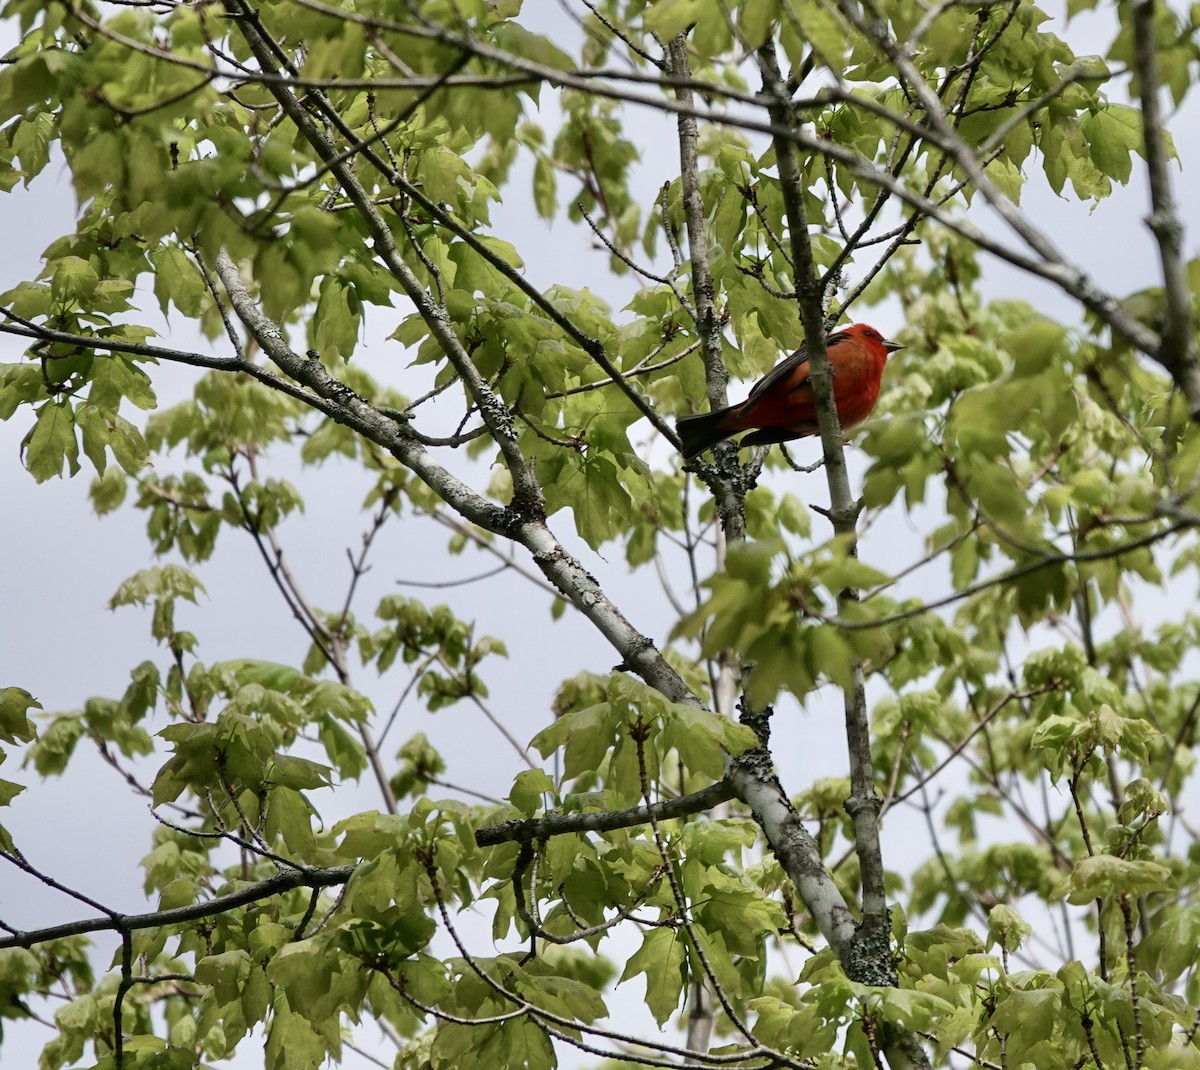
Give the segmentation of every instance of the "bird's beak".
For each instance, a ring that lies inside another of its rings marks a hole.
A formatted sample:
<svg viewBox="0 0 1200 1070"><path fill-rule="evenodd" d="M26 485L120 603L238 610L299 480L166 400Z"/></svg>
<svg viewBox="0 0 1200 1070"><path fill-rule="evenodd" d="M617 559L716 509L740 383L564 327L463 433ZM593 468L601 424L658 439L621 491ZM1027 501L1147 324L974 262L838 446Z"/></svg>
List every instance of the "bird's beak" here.
<svg viewBox="0 0 1200 1070"><path fill-rule="evenodd" d="M891 341L884 341L883 345L888 354L905 348L905 346L899 343Z"/></svg>

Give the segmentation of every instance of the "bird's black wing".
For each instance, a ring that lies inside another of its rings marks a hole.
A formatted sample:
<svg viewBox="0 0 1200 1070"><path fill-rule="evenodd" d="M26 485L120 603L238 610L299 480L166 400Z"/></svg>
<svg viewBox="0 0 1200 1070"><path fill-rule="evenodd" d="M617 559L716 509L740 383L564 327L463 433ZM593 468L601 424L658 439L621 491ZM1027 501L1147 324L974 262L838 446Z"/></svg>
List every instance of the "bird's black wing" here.
<svg viewBox="0 0 1200 1070"><path fill-rule="evenodd" d="M785 380L797 369L808 362L805 344L803 342L796 351L773 368L753 386L748 396L748 401L769 390L778 383ZM826 350L850 337L847 332L842 331L829 335L826 339ZM793 390L809 380L806 374L800 381L793 385Z"/></svg>

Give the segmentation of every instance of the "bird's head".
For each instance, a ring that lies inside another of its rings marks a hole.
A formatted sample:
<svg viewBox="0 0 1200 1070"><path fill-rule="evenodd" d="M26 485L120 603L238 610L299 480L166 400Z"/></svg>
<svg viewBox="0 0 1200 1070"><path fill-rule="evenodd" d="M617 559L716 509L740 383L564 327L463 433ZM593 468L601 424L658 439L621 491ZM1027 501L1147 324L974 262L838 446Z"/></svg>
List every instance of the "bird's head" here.
<svg viewBox="0 0 1200 1070"><path fill-rule="evenodd" d="M887 355L905 347L901 344L884 338L878 330L867 324L857 323L846 329L846 333L854 336L873 347L881 348Z"/></svg>

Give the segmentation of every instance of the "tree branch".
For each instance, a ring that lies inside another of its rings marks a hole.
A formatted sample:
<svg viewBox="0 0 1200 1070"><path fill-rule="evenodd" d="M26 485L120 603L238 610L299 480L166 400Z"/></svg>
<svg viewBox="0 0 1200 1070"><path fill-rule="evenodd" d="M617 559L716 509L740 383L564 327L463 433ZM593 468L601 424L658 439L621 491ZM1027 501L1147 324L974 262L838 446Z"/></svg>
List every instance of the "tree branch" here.
<svg viewBox="0 0 1200 1070"><path fill-rule="evenodd" d="M722 355L721 325L716 305L715 287L709 257L706 216L699 184L697 148L698 135L693 92L690 86L690 72L687 41L682 34L668 44L669 72L682 83L675 87L676 99L688 109L675 115L679 148L681 197L688 240L688 253L697 331L700 339L710 411L715 411L728 405L728 376ZM741 540L744 536L743 507L733 479L722 474L710 482L728 540ZM718 454L720 471L737 468L737 450L728 444Z"/></svg>
<svg viewBox="0 0 1200 1070"><path fill-rule="evenodd" d="M202 368L226 371L249 371L251 365L237 357L219 357L207 354L177 350L164 347L67 332L26 321L0 306L0 316L17 322L0 322L0 334L16 336L48 343L78 346L82 349L93 349L105 353L120 354L150 359L157 359Z"/></svg>
<svg viewBox="0 0 1200 1070"><path fill-rule="evenodd" d="M391 232L349 165L343 162L333 165L332 172L356 206L374 242L377 254L410 294L453 366L469 387L512 472L514 481L514 503L507 510L481 498L431 459L423 449L343 383L326 373L319 361L303 360L289 348L279 327L266 318L256 306L226 253L218 257L218 270L239 315L270 357L288 374L335 403L336 419L386 447L468 521L524 544L551 583L581 610L623 657L623 664L673 701L696 702L695 696L649 638L636 631L579 561L567 552L545 523L541 492L519 449L508 411L484 382L450 326L446 312L431 301L397 251ZM274 87L281 105L323 160L335 153L308 111L283 86ZM238 24L260 63L273 68L271 47L252 25L254 15L244 3L238 6L246 15ZM320 101L320 107L333 114L327 101Z"/></svg>
<svg viewBox="0 0 1200 1070"><path fill-rule="evenodd" d="M696 703L695 696L650 639L636 631L581 563L565 550L543 520L518 516L481 496L434 461L427 451L355 392L326 371L319 361L302 358L289 347L279 326L262 314L229 256L223 252L217 256L216 268L236 313L266 353L282 369L313 392L297 391L304 400L387 450L411 470L464 519L491 532L513 539L531 552L539 568L556 589L582 611L621 655L624 665L673 701Z"/></svg>
<svg viewBox="0 0 1200 1070"><path fill-rule="evenodd" d="M1159 98L1160 86L1157 69L1157 48L1155 40L1156 0L1135 0L1131 5L1147 169L1151 198L1151 212L1146 222L1157 241L1162 269L1165 312L1161 346L1155 356L1176 381L1188 402L1191 419L1200 421L1200 364L1193 332L1192 297L1183 250L1184 227L1174 200L1168 168L1168 155Z"/></svg>
<svg viewBox="0 0 1200 1070"><path fill-rule="evenodd" d="M476 405L502 455L513 480L514 502L535 515L543 515L544 505L541 490L518 445L511 413L482 377L453 329L446 308L434 300L398 252L393 234L353 170L351 162L338 153L312 115L286 86L273 83L268 89L300 133L325 164L356 208L374 244L374 251L413 302ZM236 25L263 72L277 73L277 45L267 37L252 6L237 0L231 5L240 15ZM315 99L327 115L334 111L319 93Z"/></svg>
<svg viewBox="0 0 1200 1070"><path fill-rule="evenodd" d="M477 830L475 837L478 846L486 847L508 842L526 843L556 835L611 831L648 823L652 819L667 820L689 816L703 812L718 804L735 798L736 794L730 780L724 779L701 790L650 806L641 805L621 810L581 813L552 812L537 818L508 821Z"/></svg>
<svg viewBox="0 0 1200 1070"><path fill-rule="evenodd" d="M124 933L185 923L217 915L233 909L266 899L298 887L320 888L345 884L357 869L356 864L338 867L324 868L305 867L282 870L266 880L245 886L237 891L202 902L172 909L131 915L115 913L30 931L16 931L0 938L0 950L14 947L29 948L45 942L98 931L113 931Z"/></svg>
<svg viewBox="0 0 1200 1070"><path fill-rule="evenodd" d="M863 917L850 939L835 949L850 978L869 985L896 986L898 978L891 954L891 934L879 833L880 799L875 789L863 668L857 660L852 666L852 684L843 691L852 794L846 805L853 824L863 892ZM805 335L830 497L830 515L836 534L855 541L858 507L850 491L832 379L824 343L825 329L824 289L813 259L803 198L805 193L793 143L778 139L775 148L793 261L796 267L796 294ZM772 40L756 53L768 109L774 126L790 126L793 118ZM917 1038L901 1030L886 1029L882 1038L892 1067L929 1064ZM811 910L804 888L797 887ZM843 592L840 603L853 595Z"/></svg>

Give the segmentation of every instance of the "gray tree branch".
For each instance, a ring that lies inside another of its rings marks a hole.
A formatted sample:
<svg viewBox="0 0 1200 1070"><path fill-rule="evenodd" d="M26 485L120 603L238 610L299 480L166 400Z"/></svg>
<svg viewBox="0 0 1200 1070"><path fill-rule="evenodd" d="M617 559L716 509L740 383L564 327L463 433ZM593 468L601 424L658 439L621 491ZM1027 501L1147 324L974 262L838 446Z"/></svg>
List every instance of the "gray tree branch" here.
<svg viewBox="0 0 1200 1070"><path fill-rule="evenodd" d="M659 821L695 815L736 797L732 785L727 778L698 791L667 800L652 807L641 805L625 809L584 813L551 812L537 818L508 821L477 830L476 843L483 848L507 842L525 843L563 834L610 831L647 823L652 815Z"/></svg>
<svg viewBox="0 0 1200 1070"><path fill-rule="evenodd" d="M12 932L0 937L0 950L16 947L26 948L67 937L102 931L129 932L186 923L210 917L269 898L298 887L321 888L345 884L357 868L354 864L339 867L325 868L298 867L286 869L263 881L247 885L229 894L182 907L139 914L114 913L34 930Z"/></svg>
<svg viewBox="0 0 1200 1070"><path fill-rule="evenodd" d="M849 978L872 986L894 986L899 982L892 958L890 921L885 892L879 818L882 803L875 789L870 743L870 731L862 664L852 665L852 685L843 692L851 787L847 808L852 820L863 891L863 921L835 948ZM836 533L855 542L859 509L849 485L842 446L842 437L825 346L824 288L812 255L804 202L805 193L793 142L777 138L775 148L792 257L796 272L795 288L808 350L810 371L830 493L830 516ZM756 53L768 109L774 126L792 126L794 119L772 41L768 40ZM909 1066L928 1066L928 1060L917 1038L901 1030L885 1029L882 1042L893 1070ZM840 934L846 924L842 912L831 907L831 922ZM796 888L812 910L804 887ZM823 895L827 891L818 883L813 893ZM798 839L797 848L807 851L809 845ZM838 603L854 595L843 591Z"/></svg>
<svg viewBox="0 0 1200 1070"><path fill-rule="evenodd" d="M1179 385L1188 401L1192 419L1200 419L1200 366L1193 329L1192 297L1183 250L1184 227L1174 200L1168 165L1168 153L1159 96L1161 89L1157 68L1155 33L1156 0L1136 0L1132 5L1136 69L1138 75L1143 134L1152 210L1146 221L1157 242L1162 270L1165 309L1161 345L1156 357Z"/></svg>
<svg viewBox="0 0 1200 1070"><path fill-rule="evenodd" d="M728 376L722 353L721 323L709 254L709 240L699 175L697 119L692 114L678 113L676 119L680 166L680 185L686 231L696 326L700 342L710 411L714 411L728 405ZM744 488L736 443L726 441L715 446L716 466L699 468L714 496L721 525L716 538L716 571L723 570L727 544L745 540ZM688 1048L707 1051L715 1024L715 994L728 1013L728 1001L708 969L708 978L697 975L691 981L687 1025ZM741 669L733 652L723 650L717 659L712 700L717 711L732 717L736 702ZM668 43L669 74L683 83L691 79L687 37L680 34ZM676 85L675 96L683 105L695 106L691 86ZM686 903L679 902L686 918Z"/></svg>

